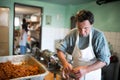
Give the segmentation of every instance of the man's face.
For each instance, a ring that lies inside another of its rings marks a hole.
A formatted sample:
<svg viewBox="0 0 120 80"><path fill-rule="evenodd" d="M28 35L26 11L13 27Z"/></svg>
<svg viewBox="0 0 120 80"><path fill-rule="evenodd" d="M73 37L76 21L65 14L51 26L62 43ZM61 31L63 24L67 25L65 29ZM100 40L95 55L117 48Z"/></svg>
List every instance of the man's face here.
<svg viewBox="0 0 120 80"><path fill-rule="evenodd" d="M82 22L77 22L76 25L78 29L80 35L84 37L88 36L90 32L92 26L88 20L86 20Z"/></svg>

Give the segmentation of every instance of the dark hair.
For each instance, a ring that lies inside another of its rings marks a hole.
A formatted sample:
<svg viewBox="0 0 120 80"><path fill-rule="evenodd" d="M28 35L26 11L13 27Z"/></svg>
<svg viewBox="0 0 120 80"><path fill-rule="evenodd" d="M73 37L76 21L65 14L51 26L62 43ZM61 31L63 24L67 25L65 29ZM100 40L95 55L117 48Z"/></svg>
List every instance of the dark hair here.
<svg viewBox="0 0 120 80"><path fill-rule="evenodd" d="M26 19L24 17L22 20L23 24L26 23Z"/></svg>
<svg viewBox="0 0 120 80"><path fill-rule="evenodd" d="M94 17L93 13L87 10L82 10L78 12L75 17L76 17L76 21L81 22L83 22L85 20L89 20L90 24L93 24L94 22Z"/></svg>
<svg viewBox="0 0 120 80"><path fill-rule="evenodd" d="M27 26L28 28L28 23L27 23L25 18L23 18L22 22L23 20L22 29L24 29L27 33L28 29Z"/></svg>

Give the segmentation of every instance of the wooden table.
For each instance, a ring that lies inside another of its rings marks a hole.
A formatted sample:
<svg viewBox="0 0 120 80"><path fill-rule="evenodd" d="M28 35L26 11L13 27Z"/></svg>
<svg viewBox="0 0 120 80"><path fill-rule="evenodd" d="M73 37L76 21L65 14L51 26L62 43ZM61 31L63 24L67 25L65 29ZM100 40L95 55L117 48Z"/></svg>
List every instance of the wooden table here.
<svg viewBox="0 0 120 80"><path fill-rule="evenodd" d="M58 74L56 74L56 78L54 78L54 73L50 72L49 71L48 75L45 76L44 80L61 80L61 76Z"/></svg>

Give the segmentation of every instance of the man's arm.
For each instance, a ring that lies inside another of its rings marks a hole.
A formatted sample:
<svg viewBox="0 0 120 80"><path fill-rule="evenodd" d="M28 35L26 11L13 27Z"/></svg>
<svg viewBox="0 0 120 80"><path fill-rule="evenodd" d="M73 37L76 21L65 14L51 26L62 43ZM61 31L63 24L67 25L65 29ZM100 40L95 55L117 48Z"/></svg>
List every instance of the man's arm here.
<svg viewBox="0 0 120 80"><path fill-rule="evenodd" d="M63 52L59 50L57 50L57 53L58 57L61 62L63 67L62 72L62 77L65 79L69 79L69 74L72 70L72 65L67 62L69 61L67 61Z"/></svg>
<svg viewBox="0 0 120 80"><path fill-rule="evenodd" d="M80 78L86 74L90 72L101 68L105 66L107 64L105 62L99 61L94 62L96 63L86 66L80 66L73 69L74 74L75 72L76 78Z"/></svg>
<svg viewBox="0 0 120 80"><path fill-rule="evenodd" d="M105 66L106 64L107 63L100 61L95 62L94 64L90 65L87 66L87 73L101 68Z"/></svg>
<svg viewBox="0 0 120 80"><path fill-rule="evenodd" d="M58 57L61 62L63 66L64 69L65 67L65 71L69 70L73 69L72 68L71 64L69 64L65 57L64 53L62 51L58 50L57 49L57 53Z"/></svg>

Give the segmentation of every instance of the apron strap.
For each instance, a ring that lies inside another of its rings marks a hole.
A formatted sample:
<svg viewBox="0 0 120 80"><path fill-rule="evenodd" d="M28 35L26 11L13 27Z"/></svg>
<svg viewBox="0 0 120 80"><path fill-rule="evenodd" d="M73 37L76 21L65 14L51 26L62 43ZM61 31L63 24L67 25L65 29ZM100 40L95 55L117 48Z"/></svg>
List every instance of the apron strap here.
<svg viewBox="0 0 120 80"><path fill-rule="evenodd" d="M89 39L89 46L92 45L92 29L90 30Z"/></svg>
<svg viewBox="0 0 120 80"><path fill-rule="evenodd" d="M79 42L79 31L77 31L76 38L76 46Z"/></svg>

